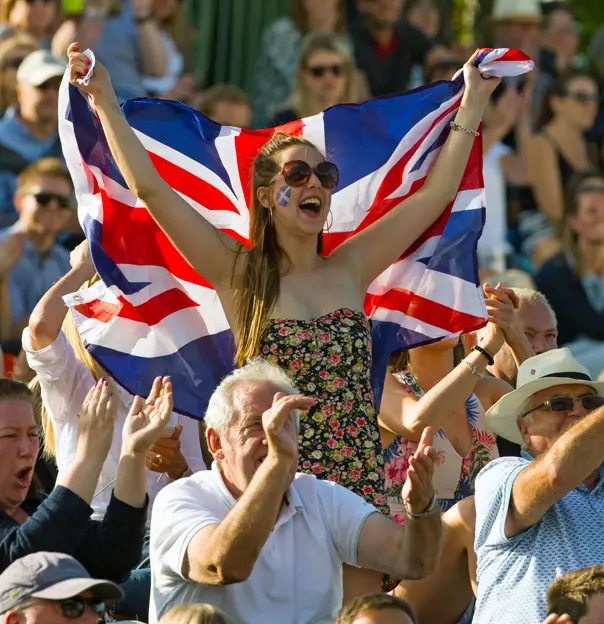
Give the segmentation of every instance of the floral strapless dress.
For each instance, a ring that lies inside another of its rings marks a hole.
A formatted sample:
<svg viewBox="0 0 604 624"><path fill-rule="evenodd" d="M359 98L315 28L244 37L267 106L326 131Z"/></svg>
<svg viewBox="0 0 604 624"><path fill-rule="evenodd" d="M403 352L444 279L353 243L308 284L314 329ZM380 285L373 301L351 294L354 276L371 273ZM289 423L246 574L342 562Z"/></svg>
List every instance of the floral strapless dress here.
<svg viewBox="0 0 604 624"><path fill-rule="evenodd" d="M344 309L339 310L312 320L272 320L263 337L261 355L286 371L303 394L315 397L319 402L301 418L299 445L299 470L338 483L363 497L387 515L389 511L386 500L380 436L370 379L372 360L371 330L368 319L362 312Z"/></svg>

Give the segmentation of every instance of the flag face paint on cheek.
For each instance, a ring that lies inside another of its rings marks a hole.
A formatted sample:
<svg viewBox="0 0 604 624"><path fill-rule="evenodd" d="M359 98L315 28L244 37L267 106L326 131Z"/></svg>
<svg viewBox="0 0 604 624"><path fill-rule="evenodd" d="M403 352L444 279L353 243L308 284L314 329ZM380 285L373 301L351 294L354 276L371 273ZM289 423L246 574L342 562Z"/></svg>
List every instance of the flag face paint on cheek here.
<svg viewBox="0 0 604 624"><path fill-rule="evenodd" d="M276 198L277 204L285 208L289 203L291 197L291 193L292 189L288 184L278 190L276 194Z"/></svg>

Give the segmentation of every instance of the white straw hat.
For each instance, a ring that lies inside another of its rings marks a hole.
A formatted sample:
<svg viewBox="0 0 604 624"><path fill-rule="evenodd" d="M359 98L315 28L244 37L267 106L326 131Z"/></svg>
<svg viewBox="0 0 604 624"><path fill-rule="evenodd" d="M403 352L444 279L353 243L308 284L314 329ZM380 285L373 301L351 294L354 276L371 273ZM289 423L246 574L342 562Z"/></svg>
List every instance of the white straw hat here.
<svg viewBox="0 0 604 624"><path fill-rule="evenodd" d="M593 382L587 370L577 362L568 348L561 348L546 352L528 359L519 367L517 381L517 388L503 397L486 412L486 421L489 427L499 436L518 444L524 443L516 420L521 414L526 401L533 395L543 389L563 385L586 385L595 389L598 394L604 396L604 382Z"/></svg>
<svg viewBox="0 0 604 624"><path fill-rule="evenodd" d="M509 21L531 23L541 23L542 19L542 13L539 0L496 0L492 12L492 22Z"/></svg>

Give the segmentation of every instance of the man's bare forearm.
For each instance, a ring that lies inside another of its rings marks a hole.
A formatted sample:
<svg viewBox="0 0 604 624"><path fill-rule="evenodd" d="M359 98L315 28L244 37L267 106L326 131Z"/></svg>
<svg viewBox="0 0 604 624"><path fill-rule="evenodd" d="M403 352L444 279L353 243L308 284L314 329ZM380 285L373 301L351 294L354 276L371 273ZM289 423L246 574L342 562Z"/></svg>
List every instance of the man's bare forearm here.
<svg viewBox="0 0 604 624"><path fill-rule="evenodd" d="M249 577L257 559L273 528L283 503L283 498L292 476L280 461L266 458L257 471L248 487L237 502L212 533L209 542L204 544L204 553L188 552L190 569L189 576L194 581L209 584L224 584L244 581Z"/></svg>

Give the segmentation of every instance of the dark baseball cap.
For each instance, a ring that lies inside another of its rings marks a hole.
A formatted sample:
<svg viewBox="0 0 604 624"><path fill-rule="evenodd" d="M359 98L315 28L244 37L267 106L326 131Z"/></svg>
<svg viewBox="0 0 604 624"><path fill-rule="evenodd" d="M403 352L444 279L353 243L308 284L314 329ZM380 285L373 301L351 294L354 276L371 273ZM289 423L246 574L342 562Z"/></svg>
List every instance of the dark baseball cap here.
<svg viewBox="0 0 604 624"><path fill-rule="evenodd" d="M91 591L94 597L100 600L123 598L124 594L120 587L113 582L91 578L86 569L74 558L65 554L46 552L38 552L26 556L12 563L0 576L0 615L20 605L31 598L58 600L72 598L86 591Z"/></svg>

